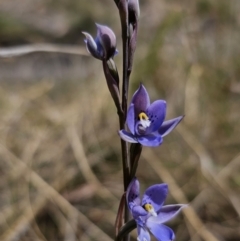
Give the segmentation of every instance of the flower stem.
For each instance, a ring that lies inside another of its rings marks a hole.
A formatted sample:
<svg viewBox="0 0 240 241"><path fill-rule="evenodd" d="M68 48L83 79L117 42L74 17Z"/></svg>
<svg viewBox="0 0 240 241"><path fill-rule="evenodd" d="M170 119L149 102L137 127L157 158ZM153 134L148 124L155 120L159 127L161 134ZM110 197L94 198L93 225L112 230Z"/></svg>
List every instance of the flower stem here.
<svg viewBox="0 0 240 241"><path fill-rule="evenodd" d="M122 85L122 108L123 114L121 118L120 116L120 129L125 129L125 124L127 112L128 94L129 79L128 68L128 63L129 55L128 57L129 37L128 15L128 1L126 0L122 0L118 1L118 6L121 22L122 32L123 54L123 64ZM129 166L129 159L128 146L126 142L122 140L121 141L122 157L123 173L124 191L126 191L129 183L130 182L129 177L130 173ZM129 219L129 211L126 203L125 202L124 222L126 223ZM124 241L128 241L129 239L129 235L126 235L123 239Z"/></svg>

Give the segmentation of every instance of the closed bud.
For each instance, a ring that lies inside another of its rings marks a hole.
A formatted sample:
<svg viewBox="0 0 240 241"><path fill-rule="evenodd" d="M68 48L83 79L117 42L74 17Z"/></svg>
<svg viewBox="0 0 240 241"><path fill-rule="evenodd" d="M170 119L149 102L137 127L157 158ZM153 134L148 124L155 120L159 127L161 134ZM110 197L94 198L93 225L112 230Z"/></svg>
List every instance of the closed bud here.
<svg viewBox="0 0 240 241"><path fill-rule="evenodd" d="M138 21L140 14L139 1L137 0L129 0L128 3L129 22L129 26L130 32L129 30L130 36L129 48L128 71L130 71L131 73L132 67L134 54L136 47L137 41L138 25Z"/></svg>
<svg viewBox="0 0 240 241"><path fill-rule="evenodd" d="M138 19L140 15L139 1L137 0L129 0L128 3L129 19L129 23L133 24L134 26L138 20Z"/></svg>
<svg viewBox="0 0 240 241"><path fill-rule="evenodd" d="M82 32L85 36L86 37L85 41L88 52L94 57L101 60L108 60L114 56L118 52L116 48L116 37L113 31L108 27L103 25L97 24L96 23L97 29L97 35L95 39L88 33L84 32Z"/></svg>

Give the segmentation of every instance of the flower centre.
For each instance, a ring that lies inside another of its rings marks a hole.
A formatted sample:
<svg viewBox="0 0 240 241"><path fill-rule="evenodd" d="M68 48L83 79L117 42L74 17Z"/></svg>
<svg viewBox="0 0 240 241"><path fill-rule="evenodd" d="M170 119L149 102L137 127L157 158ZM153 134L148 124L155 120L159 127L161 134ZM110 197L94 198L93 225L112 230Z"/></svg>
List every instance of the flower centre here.
<svg viewBox="0 0 240 241"><path fill-rule="evenodd" d="M140 122L140 123L144 129L145 129L150 126L151 122L148 117L146 113L142 112L138 115Z"/></svg>
<svg viewBox="0 0 240 241"><path fill-rule="evenodd" d="M153 216L157 216L157 214L154 209L154 207L150 204L146 203L148 204L146 204L143 206L145 210L151 214Z"/></svg>

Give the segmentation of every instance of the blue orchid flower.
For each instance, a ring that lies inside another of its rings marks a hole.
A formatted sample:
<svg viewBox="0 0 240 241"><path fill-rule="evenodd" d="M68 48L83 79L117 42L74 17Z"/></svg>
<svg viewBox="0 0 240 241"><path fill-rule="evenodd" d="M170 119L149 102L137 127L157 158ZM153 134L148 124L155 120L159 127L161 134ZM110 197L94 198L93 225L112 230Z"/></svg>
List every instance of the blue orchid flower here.
<svg viewBox="0 0 240 241"><path fill-rule="evenodd" d="M133 178L127 189L126 195L128 207L132 215L136 222L137 226L138 237L137 241L150 241L150 235L149 231L153 234L158 241L172 241L175 237L173 230L163 224L168 221L175 217L181 210L185 205L179 204L162 206L167 196L168 191L168 187L166 183L153 185L148 188L145 192L141 202L140 195L140 186L139 182L137 178Z"/></svg>
<svg viewBox="0 0 240 241"><path fill-rule="evenodd" d="M96 23L97 29L97 35L95 39L88 33L86 32L82 32L85 36L86 37L85 41L88 52L94 57L101 60L108 60L118 53L117 49L116 48L116 37L113 31L108 27L103 25L97 24Z"/></svg>
<svg viewBox="0 0 240 241"><path fill-rule="evenodd" d="M131 101L130 106L127 113L127 123L130 133L125 130L120 130L119 133L120 137L124 140L131 143L139 143L145 146L158 146L163 142L163 137L170 133L178 124L182 120L183 116L178 117L167 121L164 121L166 114L166 102L163 100L157 100L150 104L150 99L147 91L145 87L141 84L138 90L134 94Z"/></svg>

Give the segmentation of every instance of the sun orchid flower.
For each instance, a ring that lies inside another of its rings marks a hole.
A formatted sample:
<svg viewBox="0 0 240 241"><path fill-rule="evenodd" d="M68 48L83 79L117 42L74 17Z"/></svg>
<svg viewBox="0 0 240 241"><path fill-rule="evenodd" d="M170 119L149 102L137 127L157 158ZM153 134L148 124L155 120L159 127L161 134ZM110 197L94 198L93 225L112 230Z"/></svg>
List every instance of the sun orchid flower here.
<svg viewBox="0 0 240 241"><path fill-rule="evenodd" d="M163 142L163 137L170 133L182 119L184 117L182 116L166 121L164 121L166 114L166 102L163 100L157 100L150 104L150 99L147 91L145 87L141 84L138 90L134 93L128 110L126 119L128 127L130 132L124 130L120 130L119 133L120 137L124 140L131 143L139 143L145 146L158 146Z"/></svg>
<svg viewBox="0 0 240 241"><path fill-rule="evenodd" d="M173 230L162 224L168 221L175 217L181 210L185 205L179 204L162 206L167 196L168 191L168 187L166 183L160 184L156 184L151 186L147 188L141 201L140 196L140 186L139 182L137 178L133 178L127 189L126 195L128 207L132 215L136 222L137 226L138 237L137 241L150 241L150 236L149 231L153 234L158 241L172 241L175 237Z"/></svg>
<svg viewBox="0 0 240 241"><path fill-rule="evenodd" d="M86 32L82 32L85 36L86 37L85 41L88 52L94 57L101 60L107 60L113 57L118 52L116 48L116 37L113 31L108 27L103 25L97 24L96 23L97 29L97 35L95 39L88 33Z"/></svg>

